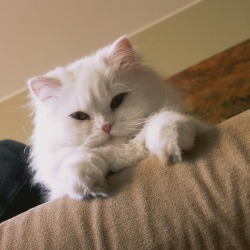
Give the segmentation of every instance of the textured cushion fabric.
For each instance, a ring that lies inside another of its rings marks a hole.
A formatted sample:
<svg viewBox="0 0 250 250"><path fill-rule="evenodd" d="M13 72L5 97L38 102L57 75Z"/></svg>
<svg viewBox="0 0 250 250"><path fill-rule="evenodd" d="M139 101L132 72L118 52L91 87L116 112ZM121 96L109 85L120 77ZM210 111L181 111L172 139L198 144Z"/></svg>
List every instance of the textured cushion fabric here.
<svg viewBox="0 0 250 250"><path fill-rule="evenodd" d="M247 111L202 134L197 140L195 148L190 152L184 154L183 162L178 164L166 166L161 165L155 157L150 157L132 168L125 169L119 173L109 176L108 181L110 185L112 194L109 198L83 201L75 201L66 197L41 205L5 222L0 225L0 249L204 249L250 249L250 134L249 130L250 116L250 111Z"/></svg>

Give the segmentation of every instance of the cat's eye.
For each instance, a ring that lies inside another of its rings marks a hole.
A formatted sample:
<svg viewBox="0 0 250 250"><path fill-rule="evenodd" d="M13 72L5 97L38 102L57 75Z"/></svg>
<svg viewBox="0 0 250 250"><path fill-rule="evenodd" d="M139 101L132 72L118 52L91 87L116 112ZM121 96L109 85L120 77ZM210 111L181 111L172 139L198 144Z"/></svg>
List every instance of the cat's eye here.
<svg viewBox="0 0 250 250"><path fill-rule="evenodd" d="M90 118L88 114L87 114L83 112L80 111L76 112L70 115L70 117L74 118L72 119L81 120L86 120Z"/></svg>
<svg viewBox="0 0 250 250"><path fill-rule="evenodd" d="M124 99L127 94L126 92L122 93L121 93L115 96L112 100L110 105L112 110L113 110L119 107L122 103Z"/></svg>

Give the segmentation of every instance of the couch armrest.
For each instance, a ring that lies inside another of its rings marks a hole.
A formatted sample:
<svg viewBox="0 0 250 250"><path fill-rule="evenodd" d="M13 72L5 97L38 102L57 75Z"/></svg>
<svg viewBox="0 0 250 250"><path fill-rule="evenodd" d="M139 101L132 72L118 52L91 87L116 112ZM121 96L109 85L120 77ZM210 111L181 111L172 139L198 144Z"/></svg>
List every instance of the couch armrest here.
<svg viewBox="0 0 250 250"><path fill-rule="evenodd" d="M154 156L143 161L133 168L129 168L108 177L112 193L109 198L80 201L74 201L67 197L43 204L5 222L0 225L0 249L159 249L182 249L186 247L191 249L212 248L221 249L228 248L243 249L250 248L250 147L249 143L250 139L249 125L250 121L250 111L246 111L201 135L197 140L196 146L191 152L185 153L183 162L175 165L162 166Z"/></svg>

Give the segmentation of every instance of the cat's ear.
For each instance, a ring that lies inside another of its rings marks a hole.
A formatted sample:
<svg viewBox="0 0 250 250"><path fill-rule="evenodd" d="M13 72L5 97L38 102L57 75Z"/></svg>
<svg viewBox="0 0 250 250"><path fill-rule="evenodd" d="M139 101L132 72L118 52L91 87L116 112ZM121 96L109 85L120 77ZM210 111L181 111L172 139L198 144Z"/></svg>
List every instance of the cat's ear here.
<svg viewBox="0 0 250 250"><path fill-rule="evenodd" d="M30 79L27 83L30 90L30 91L34 97L43 102L49 99L58 97L58 94L62 87L62 84L59 79L47 77L37 77Z"/></svg>
<svg viewBox="0 0 250 250"><path fill-rule="evenodd" d="M114 42L111 46L109 55L107 59L107 63L115 66L121 69L125 69L124 70L131 68L135 65L138 64L138 58L136 52L132 46L129 40L124 36Z"/></svg>

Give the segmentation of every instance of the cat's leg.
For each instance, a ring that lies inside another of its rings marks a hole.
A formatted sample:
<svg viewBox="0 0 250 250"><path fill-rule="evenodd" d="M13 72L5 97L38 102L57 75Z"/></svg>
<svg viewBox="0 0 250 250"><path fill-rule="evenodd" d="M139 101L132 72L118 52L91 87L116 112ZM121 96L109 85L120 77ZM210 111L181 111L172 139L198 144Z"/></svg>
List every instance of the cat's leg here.
<svg viewBox="0 0 250 250"><path fill-rule="evenodd" d="M165 165L171 158L174 162L181 161L182 157L182 151L191 149L193 147L196 135L208 129L209 126L193 118L183 114L171 111L163 111L152 116L148 121L144 127L136 137L125 144L117 145L111 145L93 150L93 153L99 156L106 164L109 170L116 172L124 168L132 166L141 160L149 156L151 153L156 155Z"/></svg>
<svg viewBox="0 0 250 250"><path fill-rule="evenodd" d="M93 150L93 152L100 156L106 163L108 167L109 170L113 172L117 172L127 167L130 167L134 165L141 160L149 156L149 151L145 146L145 141L144 132L142 131L133 139L132 139L127 143L115 145L111 145Z"/></svg>
<svg viewBox="0 0 250 250"><path fill-rule="evenodd" d="M61 182L61 191L68 195L72 198L79 200L90 197L103 196L103 197L107 196L107 187L105 181L105 177L108 171L106 162L100 157L97 154L91 153L75 152L66 158L63 163L60 169L59 177ZM53 191L52 194L53 197Z"/></svg>
<svg viewBox="0 0 250 250"><path fill-rule="evenodd" d="M152 116L144 128L145 138L145 143L150 152L158 156L158 157L165 165L170 159L174 162L182 161L182 150L189 150L193 147L196 135L208 129L208 126L201 122L191 117L172 111L163 111L159 113Z"/></svg>
<svg viewBox="0 0 250 250"><path fill-rule="evenodd" d="M143 142L144 146L137 144L139 140L135 141L134 139L125 144L115 145L93 149L91 152L85 153L80 149L75 152L70 154L63 162L60 168L58 177L49 192L49 201L67 194L74 199L81 200L85 198L99 196L106 197L108 194L108 188L106 184L105 178L108 172L109 171L116 172L122 169L133 165L150 153ZM140 141L141 145L142 141Z"/></svg>

